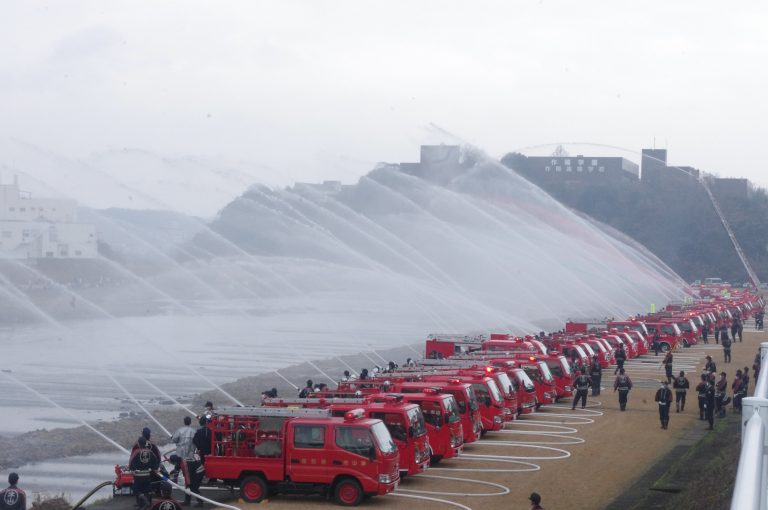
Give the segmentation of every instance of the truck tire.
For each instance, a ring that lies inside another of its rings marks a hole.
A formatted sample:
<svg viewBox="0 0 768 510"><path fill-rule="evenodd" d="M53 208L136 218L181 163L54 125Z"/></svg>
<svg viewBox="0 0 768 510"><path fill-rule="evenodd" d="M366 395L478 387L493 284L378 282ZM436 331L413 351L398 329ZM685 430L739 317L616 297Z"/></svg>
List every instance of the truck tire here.
<svg viewBox="0 0 768 510"><path fill-rule="evenodd" d="M256 503L260 502L268 496L268 488L264 479L260 476L256 475L248 476L242 479L240 486L241 497L248 503Z"/></svg>
<svg viewBox="0 0 768 510"><path fill-rule="evenodd" d="M342 478L336 485L334 489L334 498L337 503L342 506L358 506L364 497L364 493L358 481L353 478Z"/></svg>

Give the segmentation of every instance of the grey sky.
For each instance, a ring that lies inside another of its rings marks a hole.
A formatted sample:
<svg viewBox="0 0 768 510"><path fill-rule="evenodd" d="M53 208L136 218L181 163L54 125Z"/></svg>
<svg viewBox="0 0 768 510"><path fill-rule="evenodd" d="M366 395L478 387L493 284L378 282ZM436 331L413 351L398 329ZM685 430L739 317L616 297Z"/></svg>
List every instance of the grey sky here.
<svg viewBox="0 0 768 510"><path fill-rule="evenodd" d="M768 7L765 2L723 2L507 1L500 2L402 1L323 1L163 2L3 1L0 11L0 137L23 140L76 158L111 148L134 147L171 155L218 155L260 163L270 169L264 179L271 183L338 178L351 182L379 161L415 161L419 143L441 141L440 135L426 127L433 123L498 156L517 148L560 141L585 141L639 150L643 146L669 147L671 164L690 165L725 176L746 176L766 187L762 146L768 132L765 95L768 54Z"/></svg>

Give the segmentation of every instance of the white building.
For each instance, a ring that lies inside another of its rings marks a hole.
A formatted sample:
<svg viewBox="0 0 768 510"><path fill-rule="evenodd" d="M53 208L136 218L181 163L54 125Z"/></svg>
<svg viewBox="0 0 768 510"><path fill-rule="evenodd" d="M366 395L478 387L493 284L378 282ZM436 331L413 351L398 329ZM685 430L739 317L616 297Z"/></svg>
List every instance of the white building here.
<svg viewBox="0 0 768 510"><path fill-rule="evenodd" d="M97 254L97 242L94 224L77 223L77 203L72 200L45 198L32 198L31 194L20 190L17 179L11 184L0 184L0 258L24 259L29 258L95 258Z"/></svg>

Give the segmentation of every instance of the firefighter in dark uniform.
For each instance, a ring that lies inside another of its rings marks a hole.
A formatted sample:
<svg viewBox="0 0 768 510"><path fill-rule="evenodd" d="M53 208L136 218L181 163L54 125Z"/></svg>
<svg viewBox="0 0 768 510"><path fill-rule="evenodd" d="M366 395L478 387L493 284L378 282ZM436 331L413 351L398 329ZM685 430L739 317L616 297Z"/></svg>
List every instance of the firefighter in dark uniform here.
<svg viewBox="0 0 768 510"><path fill-rule="evenodd" d="M625 361L627 357L623 344L619 344L619 350L615 353L615 358L617 366L614 372L615 376L618 372L618 371L622 369Z"/></svg>
<svg viewBox="0 0 768 510"><path fill-rule="evenodd" d="M676 412L684 411L684 407L685 405L687 391L691 385L685 375L684 371L680 371L679 376L674 380L673 385L675 392Z"/></svg>
<svg viewBox="0 0 768 510"><path fill-rule="evenodd" d="M705 365L704 370L709 373L715 373L716 371L716 365L714 361L712 360L711 356L707 355L705 359L707 360L707 361Z"/></svg>
<svg viewBox="0 0 768 510"><path fill-rule="evenodd" d="M672 351L668 351L665 356L663 360L663 364L665 369L665 375L667 379L667 384L671 384L673 377L673 358Z"/></svg>
<svg viewBox="0 0 768 510"><path fill-rule="evenodd" d="M714 419L715 397L715 393L716 393L714 381L708 379L706 386L705 409L706 420L708 421L709 425L708 430L713 430Z"/></svg>
<svg viewBox="0 0 768 510"><path fill-rule="evenodd" d="M199 494L199 489L204 476L204 468L202 462L193 458L188 460L172 454L171 459L172 462L177 462L185 480L185 487L195 494ZM185 496L184 506L189 506L191 502L191 495L186 493ZM203 506L203 501L197 497L197 506Z"/></svg>
<svg viewBox="0 0 768 510"><path fill-rule="evenodd" d="M212 450L211 445L212 441L211 430L208 426L208 420L203 416L199 421L200 426L195 433L193 437L193 443L196 448L202 464L205 464L205 456L210 455Z"/></svg>
<svg viewBox="0 0 768 510"><path fill-rule="evenodd" d="M584 409L586 405L587 397L588 390L591 385L591 381L589 377L585 373L581 372L577 372L577 377L574 383L574 387L576 391L576 394L573 401L572 410L575 410L577 403L581 398L581 408Z"/></svg>
<svg viewBox="0 0 768 510"><path fill-rule="evenodd" d="M727 392L728 381L727 380L727 374L724 372L720 372L720 377L715 386L715 411L719 418L725 417L725 406L727 405L727 401L724 400Z"/></svg>
<svg viewBox="0 0 768 510"><path fill-rule="evenodd" d="M625 374L625 370L623 368L619 370L619 374L616 378L614 384L614 392L618 391L619 397L620 410L625 411L627 403L629 391L632 389L632 382L630 378Z"/></svg>
<svg viewBox="0 0 768 510"><path fill-rule="evenodd" d="M137 499L139 510L147 510L151 505L152 497L151 474L157 471L160 465L160 461L150 447L147 447L147 439L142 435L137 441L139 448L133 455L129 463L129 469L133 472L134 478L134 482L133 489Z"/></svg>
<svg viewBox="0 0 768 510"><path fill-rule="evenodd" d="M151 507L151 510L182 510L182 508L178 501L172 498L172 487L168 482L163 482L160 492L161 492L161 496L154 501Z"/></svg>
<svg viewBox="0 0 768 510"><path fill-rule="evenodd" d="M669 421L669 411L672 400L672 393L668 386L668 382L664 380L661 381L662 386L657 391L655 395L655 401L658 405L660 421L662 429L667 429Z"/></svg>
<svg viewBox="0 0 768 510"><path fill-rule="evenodd" d="M9 486L1 491L0 492L0 509L5 510L26 510L26 493L17 486L19 475L13 471L8 477Z"/></svg>
<svg viewBox="0 0 768 510"><path fill-rule="evenodd" d="M733 407L735 412L741 413L742 408L743 388L743 375L740 369L737 372L731 387L733 395Z"/></svg>
<svg viewBox="0 0 768 510"><path fill-rule="evenodd" d="M600 395L601 386L601 382L602 368L599 362L597 355L593 355L593 358L590 367L590 372L592 388L592 396L596 396Z"/></svg>
<svg viewBox="0 0 768 510"><path fill-rule="evenodd" d="M699 419L703 421L705 418L705 410L706 388L707 381L708 377L708 373L701 374L701 380L695 389L697 393L699 410L700 417Z"/></svg>

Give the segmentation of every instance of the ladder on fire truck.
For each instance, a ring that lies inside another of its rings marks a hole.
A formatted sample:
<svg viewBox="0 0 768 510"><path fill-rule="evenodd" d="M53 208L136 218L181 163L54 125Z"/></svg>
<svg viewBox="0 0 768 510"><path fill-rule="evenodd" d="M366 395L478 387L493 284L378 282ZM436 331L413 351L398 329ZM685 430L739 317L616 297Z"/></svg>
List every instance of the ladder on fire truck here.
<svg viewBox="0 0 768 510"><path fill-rule="evenodd" d="M699 179L709 197L714 209L725 229L749 277L756 290L760 288L760 282L755 272L749 262L721 209L718 202L711 191L705 177L703 176Z"/></svg>

